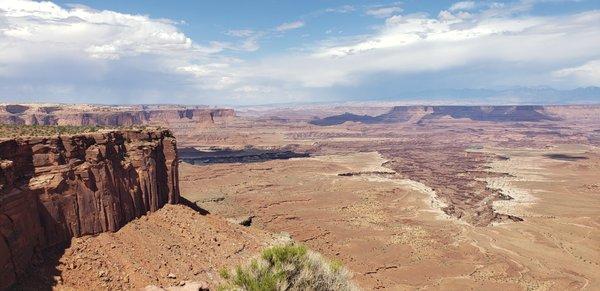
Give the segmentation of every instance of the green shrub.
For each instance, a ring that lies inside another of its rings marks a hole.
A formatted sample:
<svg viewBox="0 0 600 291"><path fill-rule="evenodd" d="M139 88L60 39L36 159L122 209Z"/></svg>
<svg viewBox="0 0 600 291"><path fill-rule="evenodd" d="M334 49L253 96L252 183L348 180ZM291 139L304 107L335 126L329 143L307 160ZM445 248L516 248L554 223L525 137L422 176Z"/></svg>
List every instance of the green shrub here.
<svg viewBox="0 0 600 291"><path fill-rule="evenodd" d="M227 281L219 287L219 290L237 290L260 291L283 290L357 290L357 288L350 280L349 272L338 261L332 262L315 252L308 250L305 246L297 244L287 244L271 247L263 250L260 257L252 259L248 264L236 267L234 271L220 270L221 277Z"/></svg>

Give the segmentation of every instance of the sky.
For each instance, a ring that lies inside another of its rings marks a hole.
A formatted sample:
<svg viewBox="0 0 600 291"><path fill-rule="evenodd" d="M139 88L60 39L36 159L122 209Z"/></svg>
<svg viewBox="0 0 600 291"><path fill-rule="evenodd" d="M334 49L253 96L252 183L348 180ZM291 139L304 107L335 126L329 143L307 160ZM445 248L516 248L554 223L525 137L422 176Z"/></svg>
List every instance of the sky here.
<svg viewBox="0 0 600 291"><path fill-rule="evenodd" d="M463 89L555 88L563 90L600 85L600 0L445 1L439 0L376 1L308 0L205 1L119 0L73 0L46 2L23 0L0 0L0 102L101 103L111 104L162 103L222 105L239 105L384 99L401 99L410 92Z"/></svg>

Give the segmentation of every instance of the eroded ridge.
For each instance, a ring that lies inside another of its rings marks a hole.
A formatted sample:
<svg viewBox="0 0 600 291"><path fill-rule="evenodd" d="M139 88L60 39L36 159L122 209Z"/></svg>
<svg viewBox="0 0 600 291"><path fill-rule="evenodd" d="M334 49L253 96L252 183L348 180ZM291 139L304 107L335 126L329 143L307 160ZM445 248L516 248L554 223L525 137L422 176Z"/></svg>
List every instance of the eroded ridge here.
<svg viewBox="0 0 600 291"><path fill-rule="evenodd" d="M464 147L458 146L454 147L450 146L438 147L424 143L417 148L403 148L399 150L388 149L380 151L391 160L384 165L399 173L403 177L419 182L432 188L436 195L446 204L442 209L446 214L463 220L470 224L477 226L485 226L494 222L507 221L522 221L522 218L512 215L500 213L494 210L493 201L513 199L497 189L488 187L485 178L501 175L503 173L492 173L487 170L486 165L491 160L501 158L496 156L480 152L465 151ZM424 151L423 147L430 147Z"/></svg>

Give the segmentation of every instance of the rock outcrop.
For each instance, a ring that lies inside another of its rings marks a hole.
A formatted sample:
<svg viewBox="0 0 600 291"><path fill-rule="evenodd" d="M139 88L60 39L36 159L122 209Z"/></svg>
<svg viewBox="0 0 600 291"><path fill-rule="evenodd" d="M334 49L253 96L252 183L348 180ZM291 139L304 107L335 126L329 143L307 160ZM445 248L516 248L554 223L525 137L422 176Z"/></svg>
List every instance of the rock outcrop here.
<svg viewBox="0 0 600 291"><path fill-rule="evenodd" d="M36 255L45 248L67 244L72 237L116 231L128 222L146 213L155 211L168 203L177 203L179 199L178 176L178 164L176 142L169 130L134 130L128 131L110 131L78 135L5 140L0 142L0 289L6 288L20 279Z"/></svg>

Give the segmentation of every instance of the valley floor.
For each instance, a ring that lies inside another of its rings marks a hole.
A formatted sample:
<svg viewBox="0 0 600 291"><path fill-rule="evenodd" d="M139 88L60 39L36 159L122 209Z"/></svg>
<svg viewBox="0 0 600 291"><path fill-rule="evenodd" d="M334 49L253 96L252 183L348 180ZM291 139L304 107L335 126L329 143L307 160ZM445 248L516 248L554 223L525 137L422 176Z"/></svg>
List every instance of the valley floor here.
<svg viewBox="0 0 600 291"><path fill-rule="evenodd" d="M415 289L556 290L575 289L594 290L600 286L600 187L600 149L593 145L575 145L586 135L575 132L569 139L571 145L561 145L542 128L534 139L519 133L530 129L505 130L501 127L482 125L483 131L461 125L453 128L403 129L387 135L394 129L351 126L324 129L320 132L305 130L301 136L293 132L262 131L256 141L281 145L291 143L314 152L312 157L251 163L217 164L202 166L181 163L180 184L183 196L210 212L227 217L253 217L252 227L275 233L286 232L294 239L329 257L341 260L354 274L354 280L365 289Z"/></svg>
<svg viewBox="0 0 600 291"><path fill-rule="evenodd" d="M427 187L414 181L382 175L384 160L375 152L343 155L331 155L285 161L271 161L263 163L203 166L182 165L181 182L183 195L211 212L230 217L254 216L252 226L274 232L289 232L293 238L330 257L340 259L354 272L356 281L366 289L392 288L401 289L432 287L439 289L477 288L482 289L582 289L600 285L600 250L597 243L600 239L600 205L597 178L600 170L598 157L579 163L550 160L542 156L543 151L534 150L498 151L510 157L510 165L494 165L494 168L510 167L513 178L505 179L502 189L525 192L535 201L509 201L502 207L512 209L524 218L523 222L506 222L484 227L475 227L445 214L439 209ZM349 172L362 173L355 176L338 176Z"/></svg>

